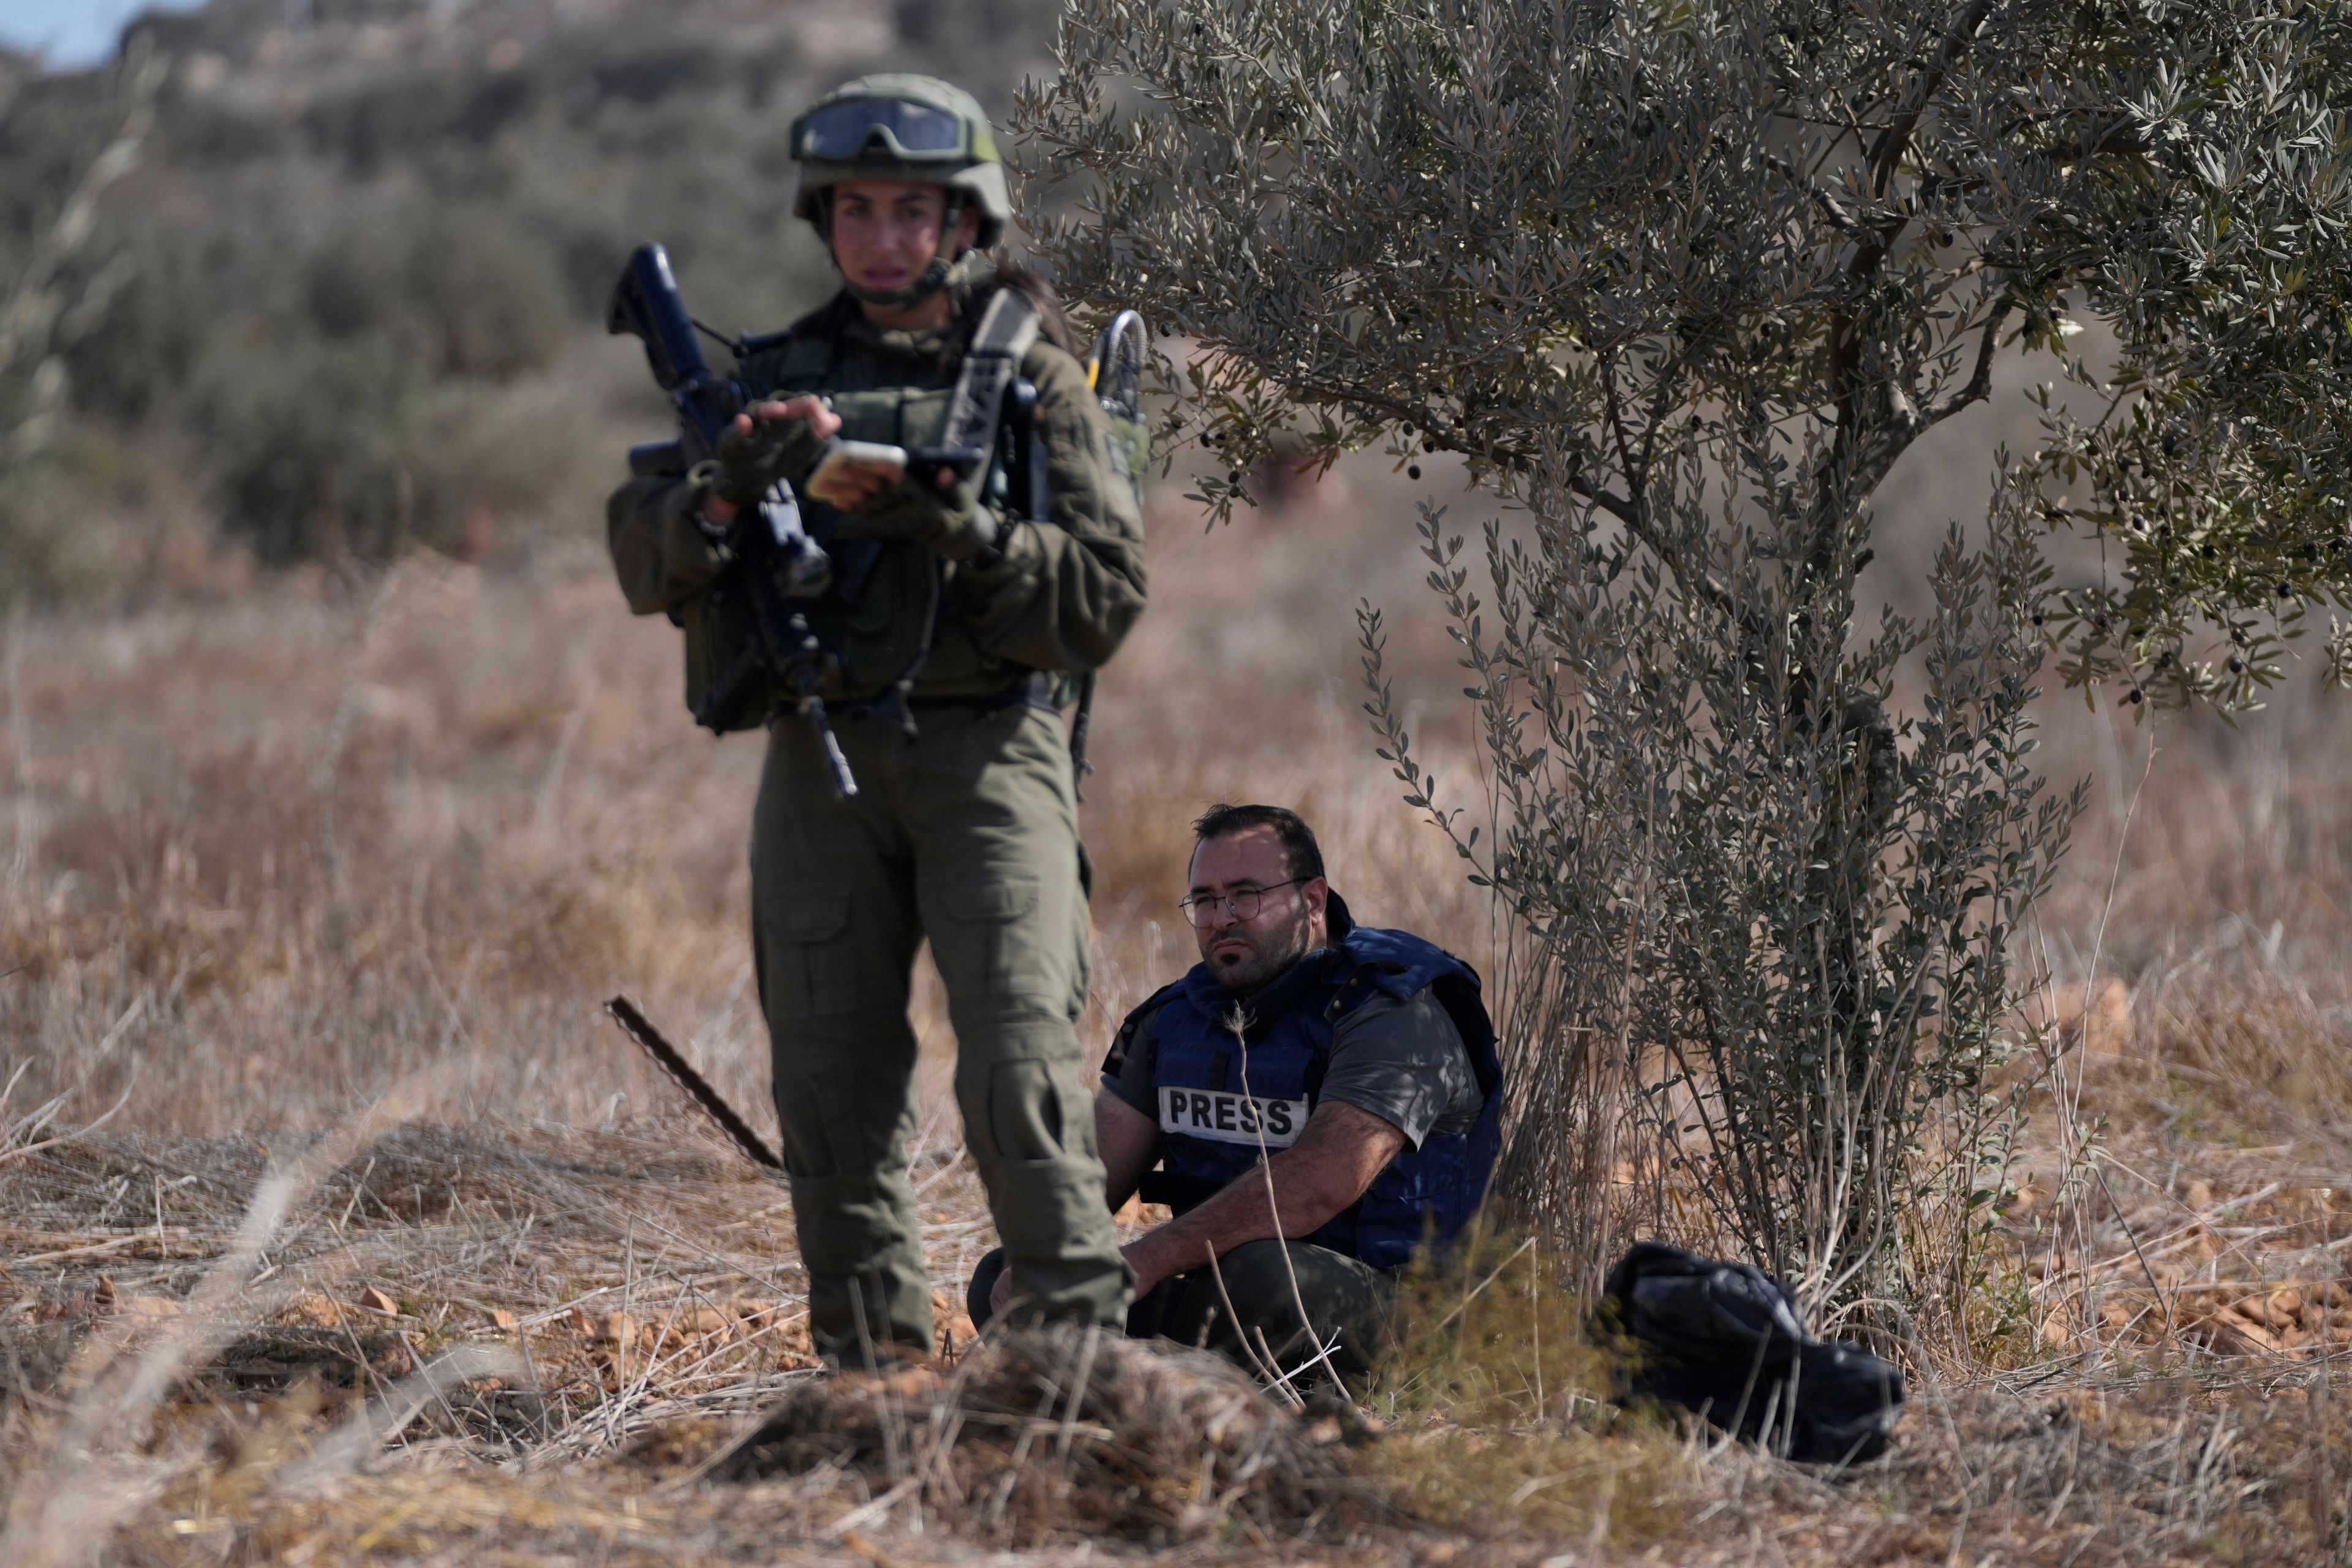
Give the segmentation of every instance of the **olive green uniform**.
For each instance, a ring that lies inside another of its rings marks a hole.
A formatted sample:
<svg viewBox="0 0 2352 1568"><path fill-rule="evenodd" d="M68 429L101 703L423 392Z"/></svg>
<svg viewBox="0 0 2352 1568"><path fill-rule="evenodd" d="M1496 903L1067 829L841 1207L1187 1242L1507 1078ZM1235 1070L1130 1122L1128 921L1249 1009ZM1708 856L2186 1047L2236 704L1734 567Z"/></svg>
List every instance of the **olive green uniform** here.
<svg viewBox="0 0 2352 1568"><path fill-rule="evenodd" d="M889 1342L928 1349L933 1326L904 1143L917 1131L912 1089L917 1042L907 1017L910 964L925 936L945 984L959 1047L955 1092L1025 1315L1108 1326L1122 1323L1131 1287L1108 1213L1075 1024L1087 996L1088 930L1070 759L1050 675L1094 670L1115 651L1145 605L1140 524L1123 452L1071 356L1040 341L1023 356L1048 459L1048 516L1042 521L1005 520L994 561L956 564L913 542L886 544L857 602L814 601L811 625L844 658L820 690L839 714L881 694L916 650L931 594L940 594L938 637L910 690L916 736L885 717L843 717L836 728L859 790L837 799L814 731L787 705L772 720L752 839L754 940L760 992L771 1031L776 1099L816 1342L845 1361ZM844 437L918 446L932 441L985 293L963 301L955 328L919 335L875 329L845 296L797 325L786 345L740 365L737 377L759 393L826 392L844 418ZM696 521L701 495L680 479L635 479L616 490L607 508L611 549L632 609L689 616L725 563Z"/></svg>

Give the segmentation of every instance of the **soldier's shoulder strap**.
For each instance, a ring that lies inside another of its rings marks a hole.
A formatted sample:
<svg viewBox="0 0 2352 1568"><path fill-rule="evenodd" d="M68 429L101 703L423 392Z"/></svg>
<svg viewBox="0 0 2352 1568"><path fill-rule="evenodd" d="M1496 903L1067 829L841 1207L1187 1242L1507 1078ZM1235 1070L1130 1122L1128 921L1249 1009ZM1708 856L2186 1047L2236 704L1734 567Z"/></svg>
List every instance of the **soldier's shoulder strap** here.
<svg viewBox="0 0 2352 1568"><path fill-rule="evenodd" d="M977 462L992 447L1003 402L1023 359L1039 334L1041 321L1035 304L1023 289L1008 286L998 288L991 298L963 358L950 403L942 444L952 451L973 454Z"/></svg>
<svg viewBox="0 0 2352 1568"><path fill-rule="evenodd" d="M802 393L822 391L832 387L839 346L835 334L803 322L758 343L756 357L746 361L742 371L748 381L756 382L761 395L774 392Z"/></svg>
<svg viewBox="0 0 2352 1568"><path fill-rule="evenodd" d="M780 385L808 382L814 386L830 384L836 356L835 341L830 335L811 334L791 338L783 347L777 363L777 379Z"/></svg>
<svg viewBox="0 0 2352 1568"><path fill-rule="evenodd" d="M738 353L738 373L756 392L823 390L830 385L837 359L843 312L840 296L777 331L743 337Z"/></svg>

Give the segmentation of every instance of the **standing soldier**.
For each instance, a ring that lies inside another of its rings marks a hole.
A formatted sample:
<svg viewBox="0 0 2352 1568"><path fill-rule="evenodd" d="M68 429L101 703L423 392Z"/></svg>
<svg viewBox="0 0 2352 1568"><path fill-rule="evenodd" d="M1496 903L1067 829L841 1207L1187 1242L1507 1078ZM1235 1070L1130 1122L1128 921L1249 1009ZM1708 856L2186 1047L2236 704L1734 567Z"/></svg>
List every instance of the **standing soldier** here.
<svg viewBox="0 0 2352 1568"><path fill-rule="evenodd" d="M1119 1325L1131 1290L1108 1209L1075 1026L1087 995L1089 922L1071 758L1061 719L1079 683L1117 650L1146 602L1140 523L1129 475L1050 292L1033 274L985 262L1011 216L1006 184L986 119L971 95L929 78L886 74L846 83L803 115L790 133L800 174L794 210L824 237L844 284L834 300L740 358L736 378L758 395L709 462L684 476L634 478L608 503L610 545L632 610L667 613L688 629L690 700L709 714L715 668L742 668L724 645L742 621L724 613L736 535L792 489L809 533L831 554L831 585L800 605L809 639L793 678L759 680L724 726L769 729L751 851L755 959L814 1342L836 1363L924 1353L933 1345L930 1300L907 1170L918 1042L907 1017L911 962L925 937L945 984L960 1053L954 1083L970 1144L1008 1256L1014 1320ZM958 468L954 452L1002 451L1001 426L1016 404L1028 412L1034 479L991 457ZM910 456L897 471L844 441L897 445Z"/></svg>

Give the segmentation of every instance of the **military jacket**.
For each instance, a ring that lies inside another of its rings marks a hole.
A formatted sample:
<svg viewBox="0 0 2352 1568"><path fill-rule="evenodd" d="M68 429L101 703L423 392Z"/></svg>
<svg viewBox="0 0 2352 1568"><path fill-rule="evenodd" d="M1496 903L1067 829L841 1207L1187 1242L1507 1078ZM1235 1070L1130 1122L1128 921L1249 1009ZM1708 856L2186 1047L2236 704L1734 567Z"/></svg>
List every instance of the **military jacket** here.
<svg viewBox="0 0 2352 1568"><path fill-rule="evenodd" d="M875 698L900 674L919 647L930 596L944 567L938 635L909 693L914 699L985 698L1017 687L1034 672L1087 672L1108 661L1143 609L1146 595L1141 523L1125 453L1074 357L1040 339L1025 353L1019 371L1038 391L1036 421L1047 458L1047 515L1041 521L1003 519L996 560L988 565L944 563L923 544L887 542L853 603L831 593L809 605L812 628L842 658L819 691L831 700ZM783 343L740 362L735 377L759 396L826 394L845 418L843 437L915 447L936 443L969 341L992 291L974 289L949 329L916 333L875 328L845 293L794 325ZM726 557L697 523L699 490L681 478L648 477L625 482L607 501L608 538L622 587L633 612L689 617L726 568Z"/></svg>

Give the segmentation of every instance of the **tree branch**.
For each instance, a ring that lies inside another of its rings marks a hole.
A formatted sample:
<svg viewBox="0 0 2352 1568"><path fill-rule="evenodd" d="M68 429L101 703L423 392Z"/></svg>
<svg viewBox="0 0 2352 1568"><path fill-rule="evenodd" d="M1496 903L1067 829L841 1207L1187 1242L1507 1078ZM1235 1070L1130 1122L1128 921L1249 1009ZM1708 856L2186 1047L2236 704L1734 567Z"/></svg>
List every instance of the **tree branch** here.
<svg viewBox="0 0 2352 1568"><path fill-rule="evenodd" d="M1919 417L1917 430L1922 432L1974 403L1985 399L1990 394L1991 366L1999 338L1999 329L2013 307L2011 298L2004 293L1985 322L1971 376L1960 389L1941 401L1929 405Z"/></svg>
<svg viewBox="0 0 2352 1568"><path fill-rule="evenodd" d="M1913 81L1906 99L1871 152L1874 195L1884 200L1905 149L1925 112L1948 77L1962 48L1972 39L1992 10L1994 0L1971 0L1947 28L1936 52Z"/></svg>
<svg viewBox="0 0 2352 1568"><path fill-rule="evenodd" d="M1809 563L1816 572L1826 574L1832 562L1835 532L1843 518L1845 486L1838 479L1849 467L1860 442L1854 382L1861 360L1861 330L1856 311L1847 309L1833 315L1830 336L1830 368L1836 421L1830 450L1822 457ZM1947 27L1935 52L1912 82L1887 127L1869 153L1873 195L1883 203L1913 133L1969 41L1972 40L1993 8L1994 0L1969 0ZM1897 215L1887 219L1869 239L1857 241L1843 270L1857 288L1883 263L1908 220Z"/></svg>
<svg viewBox="0 0 2352 1568"><path fill-rule="evenodd" d="M1448 450L1467 457L1532 466L1536 454L1473 441L1448 434L1427 407L1345 384L1285 380L1279 384L1301 400L1318 400L1365 411L1418 430L1433 450ZM1571 472L1566 480L1570 490L1611 517L1661 563L1723 614L1734 612L1730 592L1702 572L1687 572L1650 522L1645 506L1594 486L1579 472Z"/></svg>
<svg viewBox="0 0 2352 1568"><path fill-rule="evenodd" d="M1618 451L1622 471L1626 479L1628 494L1637 507L1641 504L1644 489L1643 475L1636 472L1623 427L1614 374L1614 353L1601 359L1600 369L1604 394L1605 415Z"/></svg>
<svg viewBox="0 0 2352 1568"><path fill-rule="evenodd" d="M1846 233L1866 232L1866 226L1860 217L1847 210L1834 195L1776 153L1767 153L1763 156L1764 163L1804 193L1833 227Z"/></svg>

